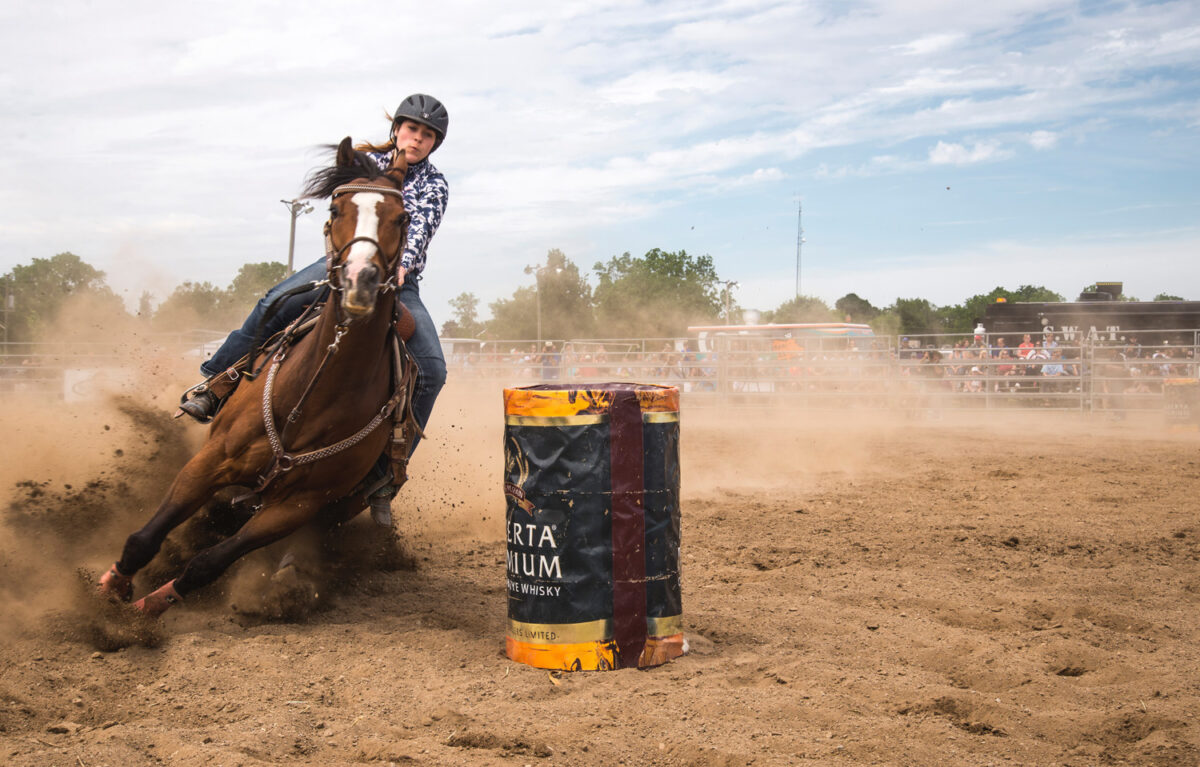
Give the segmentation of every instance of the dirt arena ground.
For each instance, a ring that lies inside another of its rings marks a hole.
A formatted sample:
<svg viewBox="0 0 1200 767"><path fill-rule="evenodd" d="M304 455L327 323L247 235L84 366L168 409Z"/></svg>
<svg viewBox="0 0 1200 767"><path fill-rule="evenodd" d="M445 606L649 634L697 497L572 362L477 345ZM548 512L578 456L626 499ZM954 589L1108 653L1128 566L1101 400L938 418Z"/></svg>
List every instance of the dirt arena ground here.
<svg viewBox="0 0 1200 767"><path fill-rule="evenodd" d="M400 548L364 521L347 530L312 610L300 610L280 596L310 586L271 575L280 549L249 560L212 588L167 614L162 627L120 650L90 634L76 568L96 577L116 556L124 536L142 521L203 428L169 420L169 395L145 395L100 408L0 400L0 514L0 763L17 766L498 765L1191 765L1200 763L1200 436L1167 434L1159 425L1103 422L1033 414L971 421L683 411L683 611L691 654L658 669L560 675L511 663L503 655L505 603L500 387L474 393L450 387L396 509Z"/></svg>

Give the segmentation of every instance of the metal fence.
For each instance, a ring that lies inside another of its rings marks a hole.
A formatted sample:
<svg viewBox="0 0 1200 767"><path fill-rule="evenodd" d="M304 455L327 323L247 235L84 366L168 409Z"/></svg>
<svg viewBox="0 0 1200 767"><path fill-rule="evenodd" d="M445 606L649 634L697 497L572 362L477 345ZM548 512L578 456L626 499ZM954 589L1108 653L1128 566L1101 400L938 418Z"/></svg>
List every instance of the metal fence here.
<svg viewBox="0 0 1200 767"><path fill-rule="evenodd" d="M781 349L768 343L715 342L707 345L694 339L618 339L575 341L508 341L446 349L450 380L493 382L504 387L549 382L639 381L679 386L690 406L785 406L817 410L881 410L938 411L950 409L1000 410L1031 409L1116 414L1162 411L1169 394L1196 391L1198 344L1136 347L1118 340L1039 337L1037 343L1009 345L996 335L865 338ZM134 374L127 345L115 344L10 345L0 359L0 398L22 391L67 400L87 398L99 380L117 384ZM140 342L142 353L160 352L198 364L212 344L210 334L149 338Z"/></svg>
<svg viewBox="0 0 1200 767"><path fill-rule="evenodd" d="M1039 337L1037 344L1009 346L997 336L940 336L860 339L828 348L780 350L768 348L699 348L695 339L650 339L551 342L549 347L523 342L501 342L490 348L447 356L452 375L476 379L497 379L507 385L548 382L645 381L679 386L693 405L790 406L808 409L1004 410L1029 409L1114 413L1162 410L1167 383L1196 380L1198 344L1135 347L1100 339L1049 340Z"/></svg>

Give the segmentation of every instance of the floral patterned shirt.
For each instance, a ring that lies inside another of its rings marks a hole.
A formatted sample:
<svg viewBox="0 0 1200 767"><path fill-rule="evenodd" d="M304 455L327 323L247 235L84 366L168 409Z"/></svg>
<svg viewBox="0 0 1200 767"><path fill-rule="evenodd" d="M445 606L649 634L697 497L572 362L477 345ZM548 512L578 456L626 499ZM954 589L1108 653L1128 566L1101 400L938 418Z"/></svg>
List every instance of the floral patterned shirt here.
<svg viewBox="0 0 1200 767"><path fill-rule="evenodd" d="M409 167L402 188L404 203L410 219L405 248L401 258L401 264L414 279L422 274L426 266L428 245L439 226L448 203L448 185L443 175L426 159ZM383 171L391 166L392 154L385 152L367 152Z"/></svg>

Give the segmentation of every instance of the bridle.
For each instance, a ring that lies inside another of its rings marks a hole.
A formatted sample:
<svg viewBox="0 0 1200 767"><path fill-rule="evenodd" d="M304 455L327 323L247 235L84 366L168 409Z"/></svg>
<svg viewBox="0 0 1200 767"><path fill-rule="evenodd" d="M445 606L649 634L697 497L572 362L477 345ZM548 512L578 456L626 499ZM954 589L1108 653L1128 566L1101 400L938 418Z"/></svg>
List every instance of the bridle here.
<svg viewBox="0 0 1200 767"><path fill-rule="evenodd" d="M341 293L340 271L346 265L339 262L346 251L358 242L369 242L385 260L385 269L388 275L387 279L381 281L377 289L377 294L396 288L396 267L403 249L404 237L400 238L395 253L390 257L383 253L382 247L376 239L364 236L354 237L340 247L335 247L332 238L332 230L333 220L331 215L324 226L326 263L327 267L327 282L334 293ZM331 195L331 201L336 199L339 195L356 192L366 192L394 196L403 203L403 194L393 187L385 187L359 183L348 183L335 188Z"/></svg>
<svg viewBox="0 0 1200 767"><path fill-rule="evenodd" d="M403 410L400 419L405 429L415 428L418 435L422 431L411 415L411 399L415 385L415 361L394 329L396 318L394 313L391 331L394 380L394 389L388 400L368 423L353 435L327 447L298 454L288 453L284 445L290 427L298 422L304 405L338 348L341 340L348 330L349 321L343 314L340 301L330 299L325 306L332 306L335 312L335 334L316 370L287 418L281 431L276 424L272 404L274 379L288 352L287 337L282 341L272 358L263 390L262 412L265 429L274 458L255 491L259 494L280 475L298 466L314 462L346 450L364 439L399 408ZM338 271L345 265L336 263L348 249L357 242L369 242L383 258L389 277L381 281L376 291L377 295L396 289L396 267L403 249L404 237L400 238L395 254L388 258L377 240L366 236L355 237L340 247L335 247L332 241L332 216L324 226L327 267L326 283L331 291L339 294L343 292ZM357 183L350 183L335 188L330 199L350 192L368 192L394 196L404 201L398 189ZM288 330L293 330L315 305L315 302Z"/></svg>

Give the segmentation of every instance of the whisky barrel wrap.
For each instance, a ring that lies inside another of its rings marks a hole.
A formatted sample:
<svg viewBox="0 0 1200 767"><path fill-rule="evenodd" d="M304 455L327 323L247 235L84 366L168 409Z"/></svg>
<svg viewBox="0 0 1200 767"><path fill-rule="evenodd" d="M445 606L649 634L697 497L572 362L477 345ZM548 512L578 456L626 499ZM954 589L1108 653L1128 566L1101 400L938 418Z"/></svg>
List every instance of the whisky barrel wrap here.
<svg viewBox="0 0 1200 767"><path fill-rule="evenodd" d="M506 520L508 587L508 657L541 668L591 670L658 665L684 652L679 577L679 397L677 388L623 383L586 386L545 385L505 390Z"/></svg>

